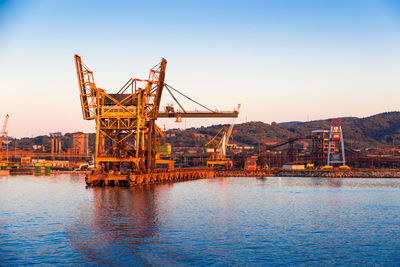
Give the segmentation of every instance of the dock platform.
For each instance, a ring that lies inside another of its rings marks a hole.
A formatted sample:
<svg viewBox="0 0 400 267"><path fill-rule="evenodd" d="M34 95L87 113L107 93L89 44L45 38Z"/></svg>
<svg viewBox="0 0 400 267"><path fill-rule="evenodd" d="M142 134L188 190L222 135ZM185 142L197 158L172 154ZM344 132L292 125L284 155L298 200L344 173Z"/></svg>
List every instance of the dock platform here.
<svg viewBox="0 0 400 267"><path fill-rule="evenodd" d="M164 170L158 170L150 173L136 174L132 174L125 175L109 173L93 173L87 174L86 179L86 184L89 186L127 186L125 187L165 183L168 182L174 182L191 180L215 177L215 171L210 168L184 168L186 169Z"/></svg>

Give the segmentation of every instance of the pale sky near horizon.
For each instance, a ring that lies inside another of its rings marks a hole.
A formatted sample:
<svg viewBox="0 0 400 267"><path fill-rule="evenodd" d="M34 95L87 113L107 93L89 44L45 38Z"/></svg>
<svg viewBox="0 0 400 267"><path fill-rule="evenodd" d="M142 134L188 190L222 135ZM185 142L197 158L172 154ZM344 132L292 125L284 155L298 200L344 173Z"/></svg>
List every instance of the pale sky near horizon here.
<svg viewBox="0 0 400 267"><path fill-rule="evenodd" d="M117 90L131 77L146 78L149 69L165 57L168 61L165 82L213 109L232 110L241 102L242 106L238 122L251 121L275 122L312 120L348 116L364 117L378 113L399 110L400 82L400 1L347 0L323 1L311 0L259 1L44 1L0 1L0 126L6 114L10 114L8 131L10 136L17 137L42 135L51 132L94 132L94 122L82 119L73 55L77 52L94 72L96 85L110 92ZM232 119L186 119L186 127L226 123ZM157 122L162 127L172 128L185 126L166 119Z"/></svg>

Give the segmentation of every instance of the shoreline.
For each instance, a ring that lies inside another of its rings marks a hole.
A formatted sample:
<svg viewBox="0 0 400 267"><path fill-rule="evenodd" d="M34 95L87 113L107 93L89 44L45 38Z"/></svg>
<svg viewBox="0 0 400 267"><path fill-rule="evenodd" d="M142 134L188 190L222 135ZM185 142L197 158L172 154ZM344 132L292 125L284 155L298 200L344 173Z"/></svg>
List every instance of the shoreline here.
<svg viewBox="0 0 400 267"><path fill-rule="evenodd" d="M277 172L274 176L279 177L307 177L314 178L312 177L329 178L384 178L382 179L391 178L400 178L400 170L351 170L343 171L335 170L331 171L311 170L302 170L294 171L282 170Z"/></svg>
<svg viewBox="0 0 400 267"><path fill-rule="evenodd" d="M252 177L256 178L269 177L288 177L331 178L380 178L384 179L391 178L400 178L400 169L391 169L373 170L369 169L339 170L332 170L328 171L318 170L284 170L280 169L268 170L254 170L250 171L246 170L213 170L209 169L212 172L207 174L207 178L218 177ZM78 174L89 175L91 171L53 171L49 174L42 173L37 175L33 171L29 172L6 172L4 171L1 176L34 175L44 176L62 174ZM190 169L186 170L179 170L185 173L195 172L194 178L189 175L191 179L201 179L203 175L197 175L200 169ZM149 175L151 176L157 176L161 173L155 173ZM173 179L171 180L185 180L185 178ZM202 169L204 171L208 169Z"/></svg>

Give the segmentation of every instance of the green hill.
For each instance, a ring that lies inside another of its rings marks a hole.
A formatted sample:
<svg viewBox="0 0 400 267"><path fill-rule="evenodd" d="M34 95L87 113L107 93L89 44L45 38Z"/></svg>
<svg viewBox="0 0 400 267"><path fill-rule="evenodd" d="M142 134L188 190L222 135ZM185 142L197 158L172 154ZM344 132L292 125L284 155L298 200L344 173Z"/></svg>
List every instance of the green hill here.
<svg viewBox="0 0 400 267"><path fill-rule="evenodd" d="M363 118L351 117L347 117L341 118L345 142L346 145L354 149L379 148L385 148L393 146L393 139L396 146L400 146L400 112L387 112ZM235 125L233 136L234 138L234 143L253 146L257 147L263 138L266 143L280 142L294 137L310 135L313 130L329 130L331 119L321 120L306 122L298 122L278 124L274 122L270 124L261 122L253 122L243 123ZM171 143L174 147L189 147L202 146L216 134L223 125L214 125L209 127L191 128L184 130L171 129L166 132L168 136L167 141Z"/></svg>
<svg viewBox="0 0 400 267"><path fill-rule="evenodd" d="M349 117L341 118L345 142L346 146L354 149L379 148L385 148L392 147L393 143L398 147L400 144L400 112L387 112L363 118ZM305 122L272 123L254 122L243 123L235 125L233 136L233 143L251 146L258 147L262 140L267 143L281 142L294 137L310 135L313 130L318 130L325 129L329 131L331 119ZM185 130L173 129L166 131L166 141L171 143L173 147L198 147L203 148L205 143L209 141L219 130L224 125L214 125L209 127L191 128ZM32 138L22 138L17 141L18 145L18 149L32 149L32 145L44 145L48 151L51 146L50 138L46 135ZM67 133L62 136L62 145L64 149L72 146L72 134ZM89 137L89 145L92 151L94 151L95 136L92 132ZM15 139L13 139L9 147L14 148Z"/></svg>

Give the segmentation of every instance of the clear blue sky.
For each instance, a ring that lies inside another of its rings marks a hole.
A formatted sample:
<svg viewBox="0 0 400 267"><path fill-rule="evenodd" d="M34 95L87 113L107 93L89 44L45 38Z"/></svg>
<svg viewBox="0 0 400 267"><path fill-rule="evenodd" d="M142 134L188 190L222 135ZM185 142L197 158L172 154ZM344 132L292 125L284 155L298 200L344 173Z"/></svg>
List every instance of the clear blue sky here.
<svg viewBox="0 0 400 267"><path fill-rule="evenodd" d="M94 122L82 120L73 56L77 52L94 72L97 86L110 91L120 88L130 77L146 77L149 69L164 56L168 61L166 81L171 85L210 107L225 110L233 109L239 103L243 103L239 122L255 120L269 123L298 120L302 121L345 116L363 117L377 113L398 110L400 105L400 1L339 0L329 1L287 0L277 1L69 1L0 1L0 124L6 113L10 113L9 134L16 137L44 134L55 131L69 132L76 131L94 132ZM230 120L188 120L186 127L222 123ZM172 121L159 121L160 127L179 127Z"/></svg>

